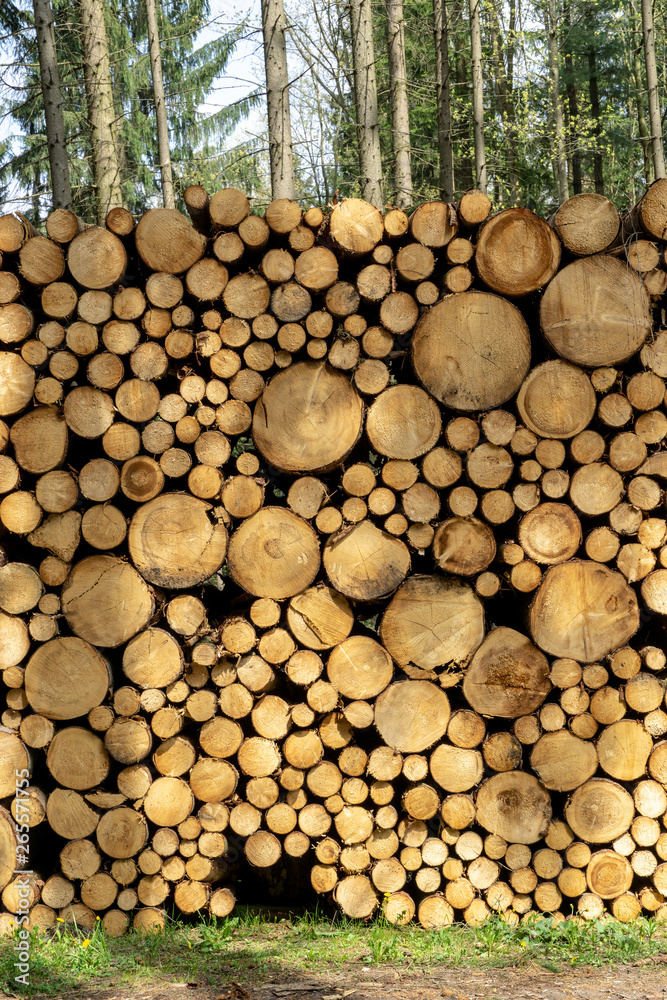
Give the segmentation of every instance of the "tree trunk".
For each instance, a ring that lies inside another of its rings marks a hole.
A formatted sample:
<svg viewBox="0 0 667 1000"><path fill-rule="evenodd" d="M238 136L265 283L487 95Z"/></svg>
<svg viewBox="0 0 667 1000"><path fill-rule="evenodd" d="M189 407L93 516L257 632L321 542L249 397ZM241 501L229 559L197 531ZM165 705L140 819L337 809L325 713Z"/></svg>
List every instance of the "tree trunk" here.
<svg viewBox="0 0 667 1000"><path fill-rule="evenodd" d="M558 19L556 5L556 0L548 0L545 22L548 43L551 111L554 132L553 137L553 158L554 172L558 189L558 199L562 203L569 198L563 114L562 104L560 99L559 80Z"/></svg>
<svg viewBox="0 0 667 1000"><path fill-rule="evenodd" d="M40 66L40 77L44 106L54 209L71 209L72 201L61 90L51 6L49 0L33 0L33 7Z"/></svg>
<svg viewBox="0 0 667 1000"><path fill-rule="evenodd" d="M382 174L375 62L372 19L370 0L351 0L350 9L354 72L354 85L357 121L358 149L362 198L379 209L383 205Z"/></svg>
<svg viewBox="0 0 667 1000"><path fill-rule="evenodd" d="M434 36L436 71L436 95L438 130L439 167L440 198L447 203L453 200L455 183L454 172L454 153L452 131L451 96L449 53L449 37L447 0L434 0L433 8L434 14Z"/></svg>
<svg viewBox="0 0 667 1000"><path fill-rule="evenodd" d="M505 61L502 36L497 7L493 3L489 11L493 44L495 83L499 109L506 149L508 178L510 187L510 203L515 206L519 200L519 181L516 169L516 162L514 108L511 98L513 85L515 26L516 10L514 1L510 5L510 21L506 44L507 50L507 67Z"/></svg>
<svg viewBox="0 0 667 1000"><path fill-rule="evenodd" d="M400 208L407 208L412 202L412 187L409 116L403 10L403 0L386 0L388 58L390 82L392 121L392 144L394 159L394 181L396 192L396 205Z"/></svg>
<svg viewBox="0 0 667 1000"><path fill-rule="evenodd" d="M577 92L575 81L571 37L572 28L570 16L570 7L569 0L564 0L563 9L565 33L565 50L566 86L568 98L568 107L570 122L571 143L573 147L571 156L572 170L572 181L573 193L576 195L582 193L581 153L579 149L577 129L579 115L578 111Z"/></svg>
<svg viewBox="0 0 667 1000"><path fill-rule="evenodd" d="M487 170L484 135L483 77L481 35L479 13L479 0L469 0L472 61L473 117L474 146L475 150L475 186L486 193L487 184Z"/></svg>
<svg viewBox="0 0 667 1000"><path fill-rule="evenodd" d="M113 207L122 205L122 196L117 127L110 72L108 41L102 0L80 0L82 28L82 46L86 94L93 158L93 166L96 194L96 208L98 225L104 226L107 213Z"/></svg>
<svg viewBox="0 0 667 1000"><path fill-rule="evenodd" d="M642 47L642 42L637 43L638 38L637 33L636 9L634 0L631 0L631 33L632 55L632 71L635 93L639 138L641 143L644 165L644 176L647 186L654 180L653 167L649 149L650 143L644 108L644 96L646 89L644 83L640 54Z"/></svg>
<svg viewBox="0 0 667 1000"><path fill-rule="evenodd" d="M601 138L600 107L598 85L598 80L595 49L591 48L588 53L589 75L589 91L592 115L594 123L594 133L596 141L596 147L594 153L594 177L595 193L604 194L604 184L602 152L600 148Z"/></svg>
<svg viewBox="0 0 667 1000"><path fill-rule="evenodd" d="M267 95L269 145L272 196L274 200L280 198L294 199L294 186L292 138L289 99L289 87L285 35L285 14L282 0L262 0L262 25L264 46Z"/></svg>
<svg viewBox="0 0 667 1000"><path fill-rule="evenodd" d="M511 205L519 205L521 196L520 181L516 165L518 156L516 146L517 138L516 115L513 97L514 91L514 63L516 43L516 0L510 0L510 15L508 36L506 41L507 55L507 92L506 113L509 124L508 147L508 171L511 188Z"/></svg>
<svg viewBox="0 0 667 1000"><path fill-rule="evenodd" d="M655 41L653 19L653 5L652 0L642 0L642 25L649 105L649 117L651 133L651 146L655 177L659 179L665 178L665 167L661 117L659 101L655 51Z"/></svg>
<svg viewBox="0 0 667 1000"><path fill-rule="evenodd" d="M175 208L166 106L162 70L162 65L156 5L156 0L145 0L147 17L150 55L154 100L157 120L158 151L164 207L171 209Z"/></svg>

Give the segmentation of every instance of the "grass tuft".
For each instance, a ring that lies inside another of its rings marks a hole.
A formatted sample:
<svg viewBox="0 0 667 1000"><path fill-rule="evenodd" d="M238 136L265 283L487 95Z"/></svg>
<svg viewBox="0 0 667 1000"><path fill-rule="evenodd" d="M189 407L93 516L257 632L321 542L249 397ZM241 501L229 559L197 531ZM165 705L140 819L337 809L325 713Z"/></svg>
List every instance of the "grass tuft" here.
<svg viewBox="0 0 667 1000"><path fill-rule="evenodd" d="M458 924L435 931L426 931L415 925L401 927L389 924L381 913L368 926L340 915L330 916L319 910L296 916L240 907L228 919L202 919L190 925L169 917L162 933L143 936L131 930L121 938L107 939L98 920L92 932L58 923L52 932L32 931L30 937L30 986L15 983L13 937L0 939L0 988L11 996L40 997L64 994L82 986L108 988L112 986L166 982L176 979L216 986L225 981L261 982L267 978L288 980L312 972L330 973L331 967L404 964L408 961L412 968L454 967L499 968L532 964L555 971L575 967L616 965L641 961L667 952L667 928L644 916L627 925L610 918L586 922L576 919L557 922L552 918L539 916L514 928L495 916L477 929Z"/></svg>

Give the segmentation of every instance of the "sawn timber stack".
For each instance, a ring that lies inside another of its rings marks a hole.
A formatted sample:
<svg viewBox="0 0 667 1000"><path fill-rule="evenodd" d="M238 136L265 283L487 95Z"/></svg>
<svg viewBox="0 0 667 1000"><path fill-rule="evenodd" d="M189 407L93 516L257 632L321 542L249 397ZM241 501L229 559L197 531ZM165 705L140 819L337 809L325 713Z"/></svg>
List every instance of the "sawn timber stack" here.
<svg viewBox="0 0 667 1000"><path fill-rule="evenodd" d="M487 197L471 191L455 206L431 201L408 215L348 198L326 212L280 199L257 216L242 191L186 189L190 220L176 210L151 209L138 221L114 208L105 229L87 226L62 209L47 218L44 236L18 215L0 216L0 662L5 702L0 733L0 930L10 930L20 902L15 869L15 771L30 770L31 925L47 928L59 917L89 928L99 915L108 934L162 926L166 907L226 916L236 899L310 904L318 893L353 917L367 918L381 905L389 921L439 927L459 918L476 925L495 911L512 924L540 913L667 917L667 712L665 708L667 594L665 261L667 181L657 181L625 218L601 195L575 195L546 222L524 208L491 214Z"/></svg>

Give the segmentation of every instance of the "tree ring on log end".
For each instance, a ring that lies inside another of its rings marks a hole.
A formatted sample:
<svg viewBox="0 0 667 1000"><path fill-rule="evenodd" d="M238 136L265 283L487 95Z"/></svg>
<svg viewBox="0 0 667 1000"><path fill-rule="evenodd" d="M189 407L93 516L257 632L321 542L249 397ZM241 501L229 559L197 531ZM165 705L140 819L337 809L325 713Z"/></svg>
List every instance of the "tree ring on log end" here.
<svg viewBox="0 0 667 1000"><path fill-rule="evenodd" d="M590 740L583 740L564 729L545 733L535 744L530 757L531 766L546 788L561 792L577 788L592 777L598 766L598 758L595 746Z"/></svg>
<svg viewBox="0 0 667 1000"><path fill-rule="evenodd" d="M603 899L612 899L629 890L633 880L634 874L631 866L627 859L615 851L606 849L596 852L591 858L586 869L586 877L589 888Z"/></svg>
<svg viewBox="0 0 667 1000"><path fill-rule="evenodd" d="M482 603L468 585L458 580L439 576L413 575L401 586L389 605L381 621L380 632L383 643L395 661L401 665L413 664L424 669L430 669L448 664L466 664L484 638L484 616Z"/></svg>
<svg viewBox="0 0 667 1000"><path fill-rule="evenodd" d="M551 567L544 577L530 611L530 629L534 642L547 653L560 658L570 658L582 663L594 663L626 643L639 627L639 610L636 595L621 574L595 562L573 560Z"/></svg>
<svg viewBox="0 0 667 1000"><path fill-rule="evenodd" d="M74 637L58 637L39 646L31 657L27 664L24 678L26 695L31 708L37 713L54 720L64 720L82 717L92 709L102 704L110 686L110 672L100 653L91 645L82 639Z"/></svg>
<svg viewBox="0 0 667 1000"><path fill-rule="evenodd" d="M206 238L196 231L185 216L175 209L155 208L147 211L140 220L135 230L135 240L138 253L144 262L152 271L179 274L185 272L202 257L206 246Z"/></svg>
<svg viewBox="0 0 667 1000"><path fill-rule="evenodd" d="M106 289L114 285L121 279L127 264L127 254L122 242L116 235L105 229L93 226L84 230L73 239L69 247L67 261L70 272L75 281L88 289Z"/></svg>
<svg viewBox="0 0 667 1000"><path fill-rule="evenodd" d="M130 564L116 557L101 555L85 558L74 566L63 586L61 601L63 613L72 631L82 639L95 645L105 647L116 647L125 642L147 625L154 611L154 603L151 593L144 580Z"/></svg>
<svg viewBox="0 0 667 1000"><path fill-rule="evenodd" d="M653 738L639 721L628 719L622 719L604 728L598 740L597 751L601 768L611 777L623 781L635 780L645 775L647 762L653 748Z"/></svg>
<svg viewBox="0 0 667 1000"><path fill-rule="evenodd" d="M17 842L16 827L11 815L4 807L0 807L0 890L5 888L14 876L16 866L17 850Z"/></svg>
<svg viewBox="0 0 667 1000"><path fill-rule="evenodd" d="M470 706L481 715L493 717L516 718L531 714L541 705L551 689L548 661L541 651L525 636L513 629L502 626L493 630L480 645L473 657L463 682L463 693Z"/></svg>
<svg viewBox="0 0 667 1000"><path fill-rule="evenodd" d="M312 527L303 519L285 508L265 507L244 521L233 534L229 546L228 563L232 579L247 592L258 597L272 598L276 600L292 597L310 585L317 574L320 563L320 551L318 539Z"/></svg>
<svg viewBox="0 0 667 1000"><path fill-rule="evenodd" d="M374 450L391 459L402 460L411 460L428 452L436 445L441 433L441 415L435 402L419 387L401 384L384 390L376 399L369 409L366 424L366 433Z"/></svg>
<svg viewBox="0 0 667 1000"><path fill-rule="evenodd" d="M336 885L334 891L334 898L345 914L350 917L360 919L368 918L378 905L378 895L370 880L365 875L349 875Z"/></svg>
<svg viewBox="0 0 667 1000"><path fill-rule="evenodd" d="M529 428L543 438L554 439L565 439L573 437L585 429L595 415L596 401L595 391L586 373L576 366L561 360L552 360L539 365L530 372L522 384L517 397L517 406L522 419Z"/></svg>
<svg viewBox="0 0 667 1000"><path fill-rule="evenodd" d="M593 778L575 790L565 807L565 818L577 838L588 843L609 843L621 836L629 829L634 817L635 811L632 797L620 784L605 778Z"/></svg>
<svg viewBox="0 0 667 1000"><path fill-rule="evenodd" d="M496 552L496 543L493 533L489 527L474 517L454 517L446 521L436 529L433 544L433 552L436 563L445 572L466 576L476 575L486 569L494 559Z"/></svg>
<svg viewBox="0 0 667 1000"><path fill-rule="evenodd" d="M161 587L181 589L194 586L206 580L222 566L227 548L227 530L222 522L214 524L209 513L211 506L202 500L186 494L163 494L141 506L132 518L128 534L129 554L136 568L147 581Z"/></svg>
<svg viewBox="0 0 667 1000"><path fill-rule="evenodd" d="M482 226L477 239L475 262L480 279L495 291L508 296L523 296L544 286L552 279L558 268L561 256L561 243L547 222L528 209L515 207L500 212L493 216Z"/></svg>
<svg viewBox="0 0 667 1000"><path fill-rule="evenodd" d="M415 371L421 383L438 400L453 409L461 411L489 410L498 407L516 394L529 370L531 351L529 329L521 313L512 303L490 293L474 291L451 295L435 305L419 320L412 341L412 358Z"/></svg>
<svg viewBox="0 0 667 1000"><path fill-rule="evenodd" d="M368 700L376 697L387 687L393 677L393 663L387 651L378 643L369 637L356 635L344 640L333 649L328 659L327 672L330 681L341 695L352 700Z"/></svg>
<svg viewBox="0 0 667 1000"><path fill-rule="evenodd" d="M628 359L641 348L651 330L649 298L641 278L626 263L609 256L596 255L575 261L563 268L546 289L540 305L540 321L545 337L559 355L577 364L592 368L617 364Z"/></svg>
<svg viewBox="0 0 667 1000"><path fill-rule="evenodd" d="M408 548L401 540L377 527L370 521L366 519L351 527L334 535L327 540L323 553L323 563L329 579L335 589L350 599L365 601L374 600L390 593L404 580L410 568L410 557Z"/></svg>
<svg viewBox="0 0 667 1000"><path fill-rule="evenodd" d="M148 826L142 813L125 805L105 812L97 827L97 840L102 850L109 856L116 859L130 858L139 852L145 845L148 838Z"/></svg>
<svg viewBox="0 0 667 1000"><path fill-rule="evenodd" d="M539 505L524 516L519 525L518 541L529 558L540 564L556 564L572 559L581 544L582 534L581 524L575 512L567 504L557 503L545 503Z"/></svg>
<svg viewBox="0 0 667 1000"><path fill-rule="evenodd" d="M332 469L344 459L359 439L363 424L363 403L347 376L324 363L311 361L292 365L272 378L255 405L252 434L257 448L272 466L286 472L320 472Z"/></svg>
<svg viewBox="0 0 667 1000"><path fill-rule="evenodd" d="M286 612L287 622L290 630L300 645L308 649L319 650L329 649L346 639L352 630L355 621L353 612L346 598L335 590L321 583L297 595L291 600Z"/></svg>
<svg viewBox="0 0 667 1000"><path fill-rule="evenodd" d="M477 822L486 830L503 838L510 843L531 844L545 836L550 822L552 813L549 793L534 776L520 771L510 771L495 775L481 785L477 794L476 803Z"/></svg>
<svg viewBox="0 0 667 1000"><path fill-rule="evenodd" d="M377 697L375 708L375 724L384 742L393 749L407 753L417 753L437 743L445 735L450 715L449 701L445 692L430 681L404 680L391 685Z"/></svg>

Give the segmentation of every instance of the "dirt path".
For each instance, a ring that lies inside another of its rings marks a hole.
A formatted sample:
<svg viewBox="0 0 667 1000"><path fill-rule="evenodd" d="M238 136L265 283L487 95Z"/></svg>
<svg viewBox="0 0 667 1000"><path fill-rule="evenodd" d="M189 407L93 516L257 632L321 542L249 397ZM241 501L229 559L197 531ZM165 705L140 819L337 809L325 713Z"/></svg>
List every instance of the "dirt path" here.
<svg viewBox="0 0 667 1000"><path fill-rule="evenodd" d="M451 1000L665 1000L667 996L667 965L663 962L648 962L644 964L617 967L609 970L579 968L553 973L540 968L502 969L449 969L442 967L421 970L403 969L399 966L384 966L378 969L361 966L337 968L331 975L295 975L288 981L266 978L253 981L249 976L239 983L224 978L224 971L217 986L162 981L151 986L109 988L108 983L72 991L59 996L56 1000L440 1000L445 997Z"/></svg>

